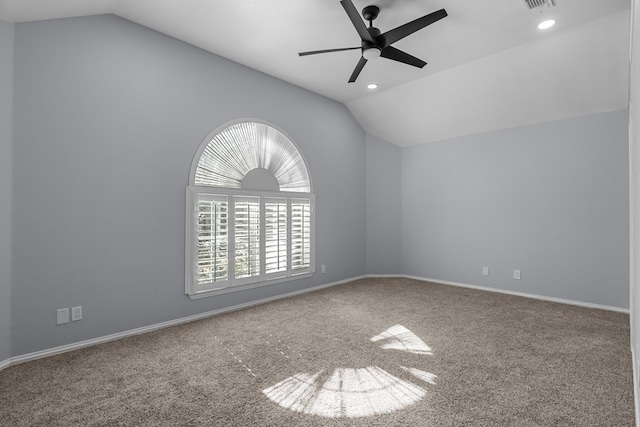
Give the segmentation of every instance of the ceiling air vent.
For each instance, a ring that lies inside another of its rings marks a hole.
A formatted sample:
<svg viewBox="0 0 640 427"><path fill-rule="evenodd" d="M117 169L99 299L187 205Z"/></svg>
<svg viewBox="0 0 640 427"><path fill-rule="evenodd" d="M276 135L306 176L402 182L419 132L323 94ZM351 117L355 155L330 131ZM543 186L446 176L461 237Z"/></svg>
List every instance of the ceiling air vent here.
<svg viewBox="0 0 640 427"><path fill-rule="evenodd" d="M529 9L533 9L545 6L551 7L556 5L556 0L524 0Z"/></svg>

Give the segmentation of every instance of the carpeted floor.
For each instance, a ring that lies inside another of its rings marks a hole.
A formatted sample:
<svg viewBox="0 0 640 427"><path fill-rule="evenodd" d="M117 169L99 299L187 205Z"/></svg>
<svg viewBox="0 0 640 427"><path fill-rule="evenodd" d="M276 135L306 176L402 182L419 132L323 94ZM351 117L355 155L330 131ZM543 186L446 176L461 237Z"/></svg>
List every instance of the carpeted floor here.
<svg viewBox="0 0 640 427"><path fill-rule="evenodd" d="M634 426L634 415L628 315L403 279L366 279L220 316L10 367L0 373L0 426L549 426Z"/></svg>

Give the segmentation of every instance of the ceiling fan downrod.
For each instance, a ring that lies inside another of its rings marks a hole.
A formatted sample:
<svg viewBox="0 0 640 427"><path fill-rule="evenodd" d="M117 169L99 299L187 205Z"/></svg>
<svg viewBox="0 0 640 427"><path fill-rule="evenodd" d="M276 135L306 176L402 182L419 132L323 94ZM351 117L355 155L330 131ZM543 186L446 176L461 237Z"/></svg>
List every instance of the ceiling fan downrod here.
<svg viewBox="0 0 640 427"><path fill-rule="evenodd" d="M373 21L377 18L380 11L379 7L375 5L370 5L365 7L362 11L362 15L365 20L370 22L369 23L369 28L373 27Z"/></svg>

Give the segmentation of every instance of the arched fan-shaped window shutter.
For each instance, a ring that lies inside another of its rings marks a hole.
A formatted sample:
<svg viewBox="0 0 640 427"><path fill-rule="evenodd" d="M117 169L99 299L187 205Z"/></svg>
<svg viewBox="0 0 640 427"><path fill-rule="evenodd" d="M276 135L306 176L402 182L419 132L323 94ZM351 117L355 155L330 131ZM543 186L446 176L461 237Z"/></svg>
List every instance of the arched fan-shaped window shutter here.
<svg viewBox="0 0 640 427"><path fill-rule="evenodd" d="M280 131L264 123L254 122L241 122L229 126L214 135L204 149L196 167L194 185L210 186L230 188L242 188L243 180L248 173L255 169L265 169L271 172L278 182L280 191L311 192L309 177L305 163L301 155L293 143Z"/></svg>
<svg viewBox="0 0 640 427"><path fill-rule="evenodd" d="M240 121L225 126L213 132L201 145L193 162L187 196L186 293L195 298L310 276L314 271L314 196L311 191L310 176L303 157L293 142L281 131L266 123L258 121Z"/></svg>

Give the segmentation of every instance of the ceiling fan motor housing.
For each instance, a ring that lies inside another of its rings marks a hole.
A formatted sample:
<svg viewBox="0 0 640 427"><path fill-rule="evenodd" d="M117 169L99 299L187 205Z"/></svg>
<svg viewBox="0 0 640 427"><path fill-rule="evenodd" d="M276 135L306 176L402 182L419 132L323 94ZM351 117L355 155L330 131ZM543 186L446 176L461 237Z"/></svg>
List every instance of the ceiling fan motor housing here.
<svg viewBox="0 0 640 427"><path fill-rule="evenodd" d="M384 47L384 39L380 37L381 32L378 28L374 27L370 27L367 29L373 41L362 40L361 43L363 50L375 47L380 48L380 49Z"/></svg>
<svg viewBox="0 0 640 427"><path fill-rule="evenodd" d="M362 53L363 57L369 60L375 59L379 57L381 52L384 47L384 38L378 38L381 33L379 29L374 27L370 27L367 29L373 39L373 42L365 40L362 40L361 44L362 48Z"/></svg>

